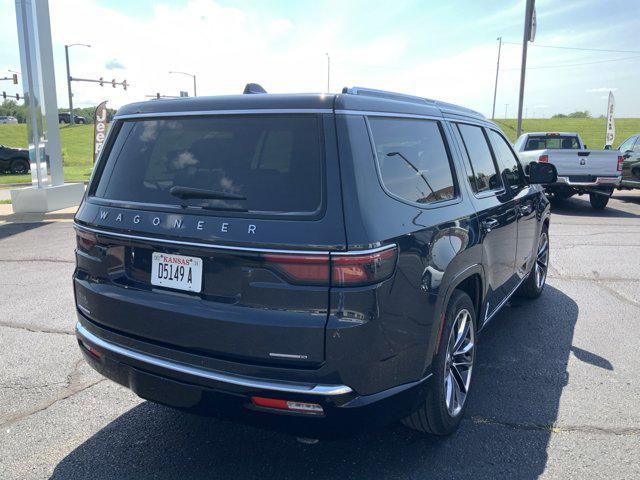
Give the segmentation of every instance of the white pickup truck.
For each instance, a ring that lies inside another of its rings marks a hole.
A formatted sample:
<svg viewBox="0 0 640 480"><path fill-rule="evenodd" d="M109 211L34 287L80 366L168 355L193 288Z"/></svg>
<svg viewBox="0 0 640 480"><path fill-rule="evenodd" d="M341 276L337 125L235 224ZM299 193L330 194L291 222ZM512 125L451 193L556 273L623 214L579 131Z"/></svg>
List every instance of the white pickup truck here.
<svg viewBox="0 0 640 480"><path fill-rule="evenodd" d="M546 132L534 132L521 135L517 140L514 147L520 158L521 162L525 168L530 161L547 162L552 164L557 168L558 178L556 183L545 186L545 190L552 200L560 201L575 195L589 194L590 202L593 208L600 209L605 208L614 189L619 186L621 178L621 167L624 159L617 150L588 150L578 133Z"/></svg>

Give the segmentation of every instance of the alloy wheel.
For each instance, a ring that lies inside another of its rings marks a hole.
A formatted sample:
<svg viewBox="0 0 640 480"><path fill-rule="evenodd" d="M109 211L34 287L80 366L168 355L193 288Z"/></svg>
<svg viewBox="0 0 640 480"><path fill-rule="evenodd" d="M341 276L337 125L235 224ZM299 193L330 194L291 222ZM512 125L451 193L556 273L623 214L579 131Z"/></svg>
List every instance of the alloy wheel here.
<svg viewBox="0 0 640 480"><path fill-rule="evenodd" d="M535 266L535 275L536 287L541 290L546 280L549 260L549 247L548 236L546 232L543 232L540 238Z"/></svg>
<svg viewBox="0 0 640 480"><path fill-rule="evenodd" d="M445 400L448 413L453 417L457 416L463 408L469 389L474 360L475 348L475 336L471 314L468 310L462 308L456 317L448 340L445 364L444 386Z"/></svg>

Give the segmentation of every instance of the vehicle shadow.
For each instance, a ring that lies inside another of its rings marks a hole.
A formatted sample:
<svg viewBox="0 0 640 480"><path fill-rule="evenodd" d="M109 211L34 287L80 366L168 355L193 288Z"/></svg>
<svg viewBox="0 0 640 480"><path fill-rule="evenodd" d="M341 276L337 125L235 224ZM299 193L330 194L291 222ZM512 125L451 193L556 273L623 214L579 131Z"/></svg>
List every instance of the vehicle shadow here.
<svg viewBox="0 0 640 480"><path fill-rule="evenodd" d="M579 197L574 197L561 201L556 201L552 202L551 209L552 213L556 214L572 216L590 217L599 218L603 217L610 218L638 218L638 214L633 213L616 208L616 202L613 200L621 200L618 196L613 196L606 208L602 210L598 210L591 207L587 196L581 196ZM629 198L634 198L630 196Z"/></svg>
<svg viewBox="0 0 640 480"><path fill-rule="evenodd" d="M34 222L32 223L8 223L0 226L0 240L4 239L17 234L23 233L27 231L39 228L46 225L51 222Z"/></svg>
<svg viewBox="0 0 640 480"><path fill-rule="evenodd" d="M568 379L567 365L572 347L573 333L579 310L575 302L559 290L548 285L541 298L535 301L514 301L496 317L482 335L478 347L478 362L468 411L459 431L448 438L436 439L425 437L398 424L355 438L308 445L298 443L293 437L209 418L202 418L145 402L117 418L78 447L58 464L51 479L87 478L97 479L252 478L439 478L535 478L544 472L548 456L547 448L559 408L560 397ZM581 349L579 353L583 360L603 368L613 368L609 362Z"/></svg>

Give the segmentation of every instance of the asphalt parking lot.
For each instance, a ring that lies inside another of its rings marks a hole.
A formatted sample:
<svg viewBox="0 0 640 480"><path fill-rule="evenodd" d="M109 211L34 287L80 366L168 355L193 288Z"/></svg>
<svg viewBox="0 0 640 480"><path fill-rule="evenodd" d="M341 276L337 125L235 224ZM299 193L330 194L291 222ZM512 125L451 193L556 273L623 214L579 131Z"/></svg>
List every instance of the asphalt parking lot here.
<svg viewBox="0 0 640 480"><path fill-rule="evenodd" d="M70 222L0 224L0 479L77 479L322 478L358 479L367 478L524 478L640 478L640 321L640 193L618 192L603 212L593 211L585 197L571 199L553 211L551 231L552 253L548 285L540 300L529 302L515 301L506 306L480 340L474 389L467 414L458 433L444 440L427 439L398 425L352 439L305 445L288 436L183 413L143 401L124 388L102 378L83 363L73 334L74 310L70 278L73 268L74 233Z"/></svg>

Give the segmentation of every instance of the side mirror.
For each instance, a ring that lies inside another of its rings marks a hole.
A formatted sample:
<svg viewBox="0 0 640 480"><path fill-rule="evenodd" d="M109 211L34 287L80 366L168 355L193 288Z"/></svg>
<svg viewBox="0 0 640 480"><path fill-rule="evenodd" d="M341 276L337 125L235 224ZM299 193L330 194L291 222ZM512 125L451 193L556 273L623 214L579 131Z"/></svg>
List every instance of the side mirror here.
<svg viewBox="0 0 640 480"><path fill-rule="evenodd" d="M529 162L528 168L529 182L532 184L551 184L557 182L557 172L556 168L553 164L536 162Z"/></svg>

